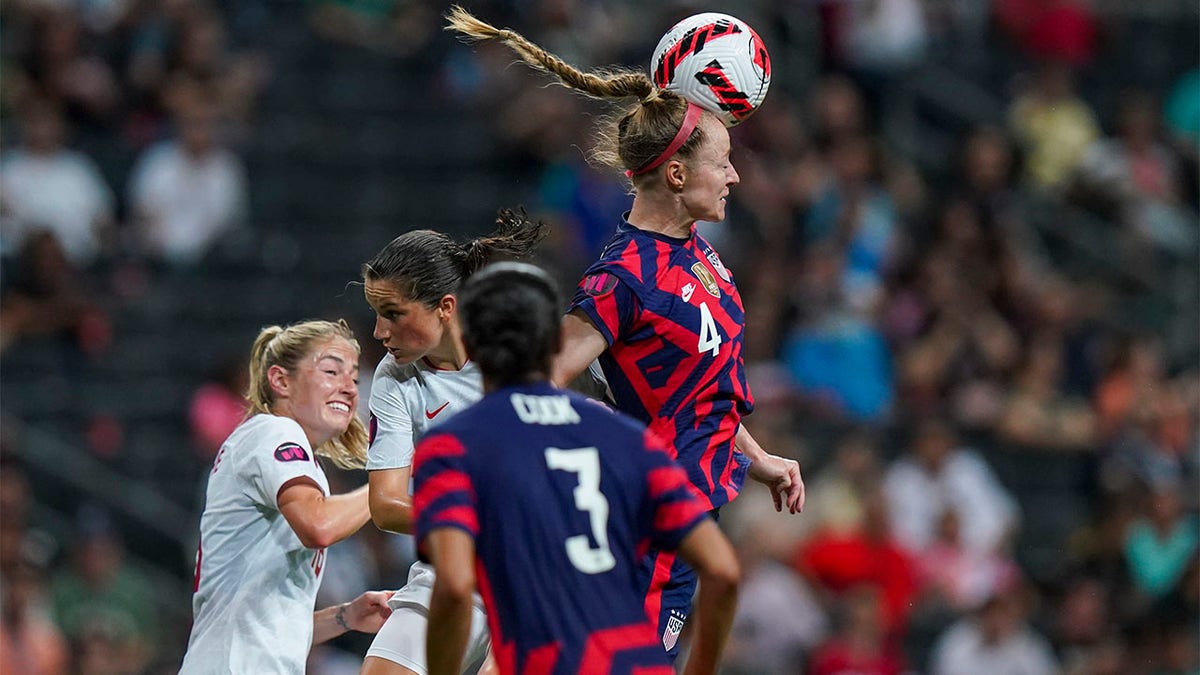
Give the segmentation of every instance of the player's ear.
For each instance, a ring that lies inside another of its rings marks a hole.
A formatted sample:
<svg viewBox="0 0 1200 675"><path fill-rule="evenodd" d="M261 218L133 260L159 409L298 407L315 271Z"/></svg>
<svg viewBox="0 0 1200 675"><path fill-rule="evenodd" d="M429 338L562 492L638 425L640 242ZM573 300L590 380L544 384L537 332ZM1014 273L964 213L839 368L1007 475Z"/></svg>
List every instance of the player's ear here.
<svg viewBox="0 0 1200 675"><path fill-rule="evenodd" d="M672 159L667 161L665 168L665 178L668 188L673 192L677 193L683 190L686 178L686 165L680 160Z"/></svg>
<svg viewBox="0 0 1200 675"><path fill-rule="evenodd" d="M440 319L444 319L453 316L456 310L457 300L453 294L445 294L439 301L435 311Z"/></svg>
<svg viewBox="0 0 1200 675"><path fill-rule="evenodd" d="M289 395L290 377L288 371L282 366L277 364L271 366L268 370L266 376L271 389L277 398L287 398Z"/></svg>

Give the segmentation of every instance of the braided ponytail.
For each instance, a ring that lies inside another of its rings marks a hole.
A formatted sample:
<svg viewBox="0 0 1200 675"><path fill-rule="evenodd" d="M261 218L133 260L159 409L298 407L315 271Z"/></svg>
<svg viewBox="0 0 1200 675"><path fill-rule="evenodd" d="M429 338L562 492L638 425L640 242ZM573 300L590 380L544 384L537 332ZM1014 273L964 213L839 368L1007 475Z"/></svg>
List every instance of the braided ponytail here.
<svg viewBox="0 0 1200 675"><path fill-rule="evenodd" d="M681 96L656 86L647 75L639 71L617 68L588 72L578 70L515 31L497 28L475 17L460 6L454 5L448 13L446 30L455 31L469 40L495 40L505 43L528 65L556 76L562 85L591 97L601 99L620 99L637 97L638 103L614 118L607 118L598 136L597 146L590 154L592 161L624 171L635 171L649 164L666 150L683 124L688 105ZM702 141L703 135L698 126L676 153L689 158Z"/></svg>

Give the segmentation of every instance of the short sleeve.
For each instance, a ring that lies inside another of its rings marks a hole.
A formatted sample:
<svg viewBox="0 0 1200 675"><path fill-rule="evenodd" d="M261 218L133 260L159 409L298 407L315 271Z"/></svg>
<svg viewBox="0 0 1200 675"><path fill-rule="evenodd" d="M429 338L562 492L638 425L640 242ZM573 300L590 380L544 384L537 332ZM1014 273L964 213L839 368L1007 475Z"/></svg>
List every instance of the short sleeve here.
<svg viewBox="0 0 1200 675"><path fill-rule="evenodd" d="M370 416L370 441L366 467L368 471L409 467L412 463L414 450L414 436L412 420L401 394L394 382L387 378L376 377L373 384L369 402Z"/></svg>
<svg viewBox="0 0 1200 675"><path fill-rule="evenodd" d="M294 431L282 426L279 430L266 435L263 442L256 445L249 454L248 478L254 492L251 496L256 502L274 509L278 509L278 493L285 483L297 478L311 478L324 493L328 494L327 484L322 470L299 425L294 425Z"/></svg>
<svg viewBox="0 0 1200 675"><path fill-rule="evenodd" d="M417 547L423 558L423 542L430 532L440 527L453 527L463 530L473 537L477 536L479 528L476 506L476 496L466 465L466 449L458 439L449 433L432 433L423 438L416 448L414 468L414 492L413 507Z"/></svg>
<svg viewBox="0 0 1200 675"><path fill-rule="evenodd" d="M579 310L585 313L603 335L607 343L611 345L630 332L638 313L639 302L635 293L613 270L602 267L594 267L587 272L581 281L572 300L570 310Z"/></svg>
<svg viewBox="0 0 1200 675"><path fill-rule="evenodd" d="M706 504L688 478L681 466L671 458L665 446L650 431L644 433L645 445L643 461L647 479L647 498L650 502L652 517L652 542L655 548L668 551L676 549L685 536L709 515Z"/></svg>

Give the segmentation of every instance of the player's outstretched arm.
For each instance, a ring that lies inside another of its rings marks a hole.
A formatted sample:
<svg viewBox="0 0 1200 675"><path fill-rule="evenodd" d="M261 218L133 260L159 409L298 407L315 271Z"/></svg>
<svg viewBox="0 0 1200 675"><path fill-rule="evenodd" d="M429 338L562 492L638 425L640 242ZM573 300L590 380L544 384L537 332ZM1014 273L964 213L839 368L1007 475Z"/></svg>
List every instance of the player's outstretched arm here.
<svg viewBox="0 0 1200 675"><path fill-rule="evenodd" d="M561 324L562 336L562 347L553 360L551 379L556 386L565 387L581 373L609 347L605 338L588 317L580 311L576 310L564 316Z"/></svg>
<svg viewBox="0 0 1200 675"><path fill-rule="evenodd" d="M326 496L311 478L301 477L287 482L280 488L277 501L280 511L304 546L315 549L325 548L350 536L364 525L369 518L367 486L363 486L347 494Z"/></svg>
<svg viewBox="0 0 1200 675"><path fill-rule="evenodd" d="M747 472L751 478L767 486L771 491L776 510L781 512L785 505L791 514L795 514L802 510L805 500L805 488L798 461L770 454L764 451L751 435L744 425L740 425L735 440L736 447L752 461Z"/></svg>
<svg viewBox="0 0 1200 675"><path fill-rule="evenodd" d="M736 608L740 571L734 550L714 521L706 518L681 541L678 552L698 573L699 587L695 609L688 620L694 622L693 645L684 671L685 675L715 674L732 625Z"/></svg>
<svg viewBox="0 0 1200 675"><path fill-rule="evenodd" d="M375 470L368 472L370 516L374 524L381 530L402 534L413 534L412 500L409 490L411 466L399 468Z"/></svg>
<svg viewBox="0 0 1200 675"><path fill-rule="evenodd" d="M471 623L472 595L476 587L474 539L464 531L453 527L440 527L431 531L424 539L423 543L436 572L430 603L426 640L427 675L460 675Z"/></svg>
<svg viewBox="0 0 1200 675"><path fill-rule="evenodd" d="M367 591L352 601L314 612L314 627L312 644L316 645L339 636L351 630L374 634L378 631L391 613L386 601L393 595L393 591Z"/></svg>

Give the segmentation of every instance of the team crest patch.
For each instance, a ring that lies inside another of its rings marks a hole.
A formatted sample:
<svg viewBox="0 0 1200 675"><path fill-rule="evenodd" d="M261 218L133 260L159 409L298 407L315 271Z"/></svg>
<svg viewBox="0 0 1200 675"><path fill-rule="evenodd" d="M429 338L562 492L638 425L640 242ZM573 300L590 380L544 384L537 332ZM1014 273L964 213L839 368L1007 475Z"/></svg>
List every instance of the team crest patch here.
<svg viewBox="0 0 1200 675"><path fill-rule="evenodd" d="M706 253L706 257L721 278L728 283L730 282L730 276L728 270L725 268L716 251L710 250Z"/></svg>
<svg viewBox="0 0 1200 675"><path fill-rule="evenodd" d="M663 635L663 644L666 651L672 650L676 645L684 624L685 617L674 610L671 610Z"/></svg>
<svg viewBox="0 0 1200 675"><path fill-rule="evenodd" d="M597 297L605 295L611 292L615 287L618 281L615 276L607 272L600 272L586 277L582 283L583 290L590 296Z"/></svg>
<svg viewBox="0 0 1200 675"><path fill-rule="evenodd" d="M301 461L305 461L309 460L309 456L306 450L301 446L295 443L288 442L278 446L274 452L275 459L281 462Z"/></svg>
<svg viewBox="0 0 1200 675"><path fill-rule="evenodd" d="M716 280L706 266L701 262L697 262L692 265L691 270L702 283L706 290L714 297L720 297L720 291Z"/></svg>

